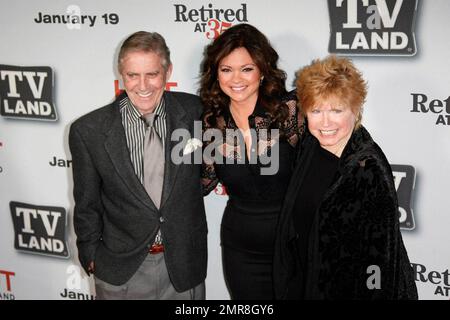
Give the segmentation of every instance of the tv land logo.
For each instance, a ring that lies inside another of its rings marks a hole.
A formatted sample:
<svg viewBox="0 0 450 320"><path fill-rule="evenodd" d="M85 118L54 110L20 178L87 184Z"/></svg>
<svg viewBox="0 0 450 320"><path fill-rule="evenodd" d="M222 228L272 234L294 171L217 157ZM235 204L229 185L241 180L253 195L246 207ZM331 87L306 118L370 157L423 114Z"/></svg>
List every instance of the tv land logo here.
<svg viewBox="0 0 450 320"><path fill-rule="evenodd" d="M413 268L415 276L415 281L435 286L434 295L439 296L446 297L450 297L450 275L448 267L445 271L429 270L425 265L417 263L410 263Z"/></svg>
<svg viewBox="0 0 450 320"><path fill-rule="evenodd" d="M241 8L217 8L213 6L214 5L210 3L206 5L203 5L199 8L189 8L183 4L174 4L175 13L175 17L174 21L182 23L190 22L194 24L193 29L194 32L204 33L208 39L215 39L224 31L235 23L248 22L247 15L247 3L241 3Z"/></svg>
<svg viewBox="0 0 450 320"><path fill-rule="evenodd" d="M415 187L415 183L416 175L415 168L409 165L401 165L391 164L391 167L394 178L394 182L397 193L398 202L399 208L399 214L400 228L407 230L413 230L415 227L415 223L412 206L412 197L413 191Z"/></svg>
<svg viewBox="0 0 450 320"><path fill-rule="evenodd" d="M412 56L416 54L416 44L414 31L418 0L328 0L328 5L330 20L330 33L329 52L338 54L363 55L397 55Z"/></svg>
<svg viewBox="0 0 450 320"><path fill-rule="evenodd" d="M12 280L15 275L15 272L0 269L0 300L15 300L15 297L13 293L13 284Z"/></svg>
<svg viewBox="0 0 450 320"><path fill-rule="evenodd" d="M420 93L411 93L412 99L412 108L409 112L420 113L429 113L437 115L435 125L450 125L450 96L445 99L430 99L426 94Z"/></svg>
<svg viewBox="0 0 450 320"><path fill-rule="evenodd" d="M54 76L51 68L47 66L26 67L7 65L0 65L0 114L5 117L31 120L52 121L57 121L57 114L53 99Z"/></svg>
<svg viewBox="0 0 450 320"><path fill-rule="evenodd" d="M66 238L67 215L65 209L61 207L45 206L41 206L11 201L10 204L11 215L13 222L15 234L15 238L14 245L15 249L26 253L46 255L61 258L69 258L69 253Z"/></svg>

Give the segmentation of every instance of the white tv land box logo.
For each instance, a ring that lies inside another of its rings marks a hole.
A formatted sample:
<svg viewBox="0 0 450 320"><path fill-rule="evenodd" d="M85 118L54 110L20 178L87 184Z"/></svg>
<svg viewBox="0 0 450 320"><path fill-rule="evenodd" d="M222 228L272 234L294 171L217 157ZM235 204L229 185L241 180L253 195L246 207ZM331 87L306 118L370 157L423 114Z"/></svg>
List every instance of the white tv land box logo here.
<svg viewBox="0 0 450 320"><path fill-rule="evenodd" d="M65 209L61 207L41 206L11 201L10 206L11 214L13 222L15 234L15 239L14 243L15 249L28 253L47 255L62 258L69 258L69 253L66 238L67 215Z"/></svg>
<svg viewBox="0 0 450 320"><path fill-rule="evenodd" d="M413 230L415 227L415 223L413 211L412 206L412 199L413 191L415 187L415 183L416 175L415 168L409 165L402 165L390 164L393 173L395 186L397 193L399 209L400 228L407 230Z"/></svg>
<svg viewBox="0 0 450 320"><path fill-rule="evenodd" d="M12 118L47 121L57 121L57 116L56 109L53 100L53 81L54 77L52 69L47 66L24 67L20 66L0 65L0 114L5 117Z"/></svg>
<svg viewBox="0 0 450 320"><path fill-rule="evenodd" d="M416 44L414 31L418 0L328 0L328 5L330 20L330 32L329 53L352 55L395 55L412 56L416 54Z"/></svg>

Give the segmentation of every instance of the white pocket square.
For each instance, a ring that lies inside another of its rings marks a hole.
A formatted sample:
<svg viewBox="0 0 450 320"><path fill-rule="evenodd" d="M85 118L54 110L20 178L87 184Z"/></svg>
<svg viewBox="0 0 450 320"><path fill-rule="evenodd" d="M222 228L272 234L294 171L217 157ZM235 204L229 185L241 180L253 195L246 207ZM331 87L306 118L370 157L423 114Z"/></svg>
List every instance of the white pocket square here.
<svg viewBox="0 0 450 320"><path fill-rule="evenodd" d="M194 151L198 148L202 146L202 141L196 138L192 138L188 140L183 150L183 155L186 155L193 152Z"/></svg>

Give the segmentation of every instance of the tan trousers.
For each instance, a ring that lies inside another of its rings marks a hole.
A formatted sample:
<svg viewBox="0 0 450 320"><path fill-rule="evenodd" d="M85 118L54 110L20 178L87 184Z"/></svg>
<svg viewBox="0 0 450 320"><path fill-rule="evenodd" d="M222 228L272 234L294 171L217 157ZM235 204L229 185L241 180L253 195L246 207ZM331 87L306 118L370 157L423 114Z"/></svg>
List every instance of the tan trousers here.
<svg viewBox="0 0 450 320"><path fill-rule="evenodd" d="M101 280L95 277L96 299L101 300L205 300L205 287L204 282L189 290L182 292L177 292L170 281L165 262L163 253L156 254L149 254L137 271L129 281L122 285L118 286L112 285Z"/></svg>

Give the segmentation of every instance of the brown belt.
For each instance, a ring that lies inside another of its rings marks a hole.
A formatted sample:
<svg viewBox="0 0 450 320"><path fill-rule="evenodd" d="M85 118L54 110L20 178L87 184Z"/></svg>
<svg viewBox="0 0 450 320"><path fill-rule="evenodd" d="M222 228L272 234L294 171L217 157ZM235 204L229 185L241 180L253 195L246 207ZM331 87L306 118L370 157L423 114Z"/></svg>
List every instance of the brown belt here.
<svg viewBox="0 0 450 320"><path fill-rule="evenodd" d="M159 253L164 252L164 246L161 244L153 244L149 249L149 253L151 254L155 254Z"/></svg>

